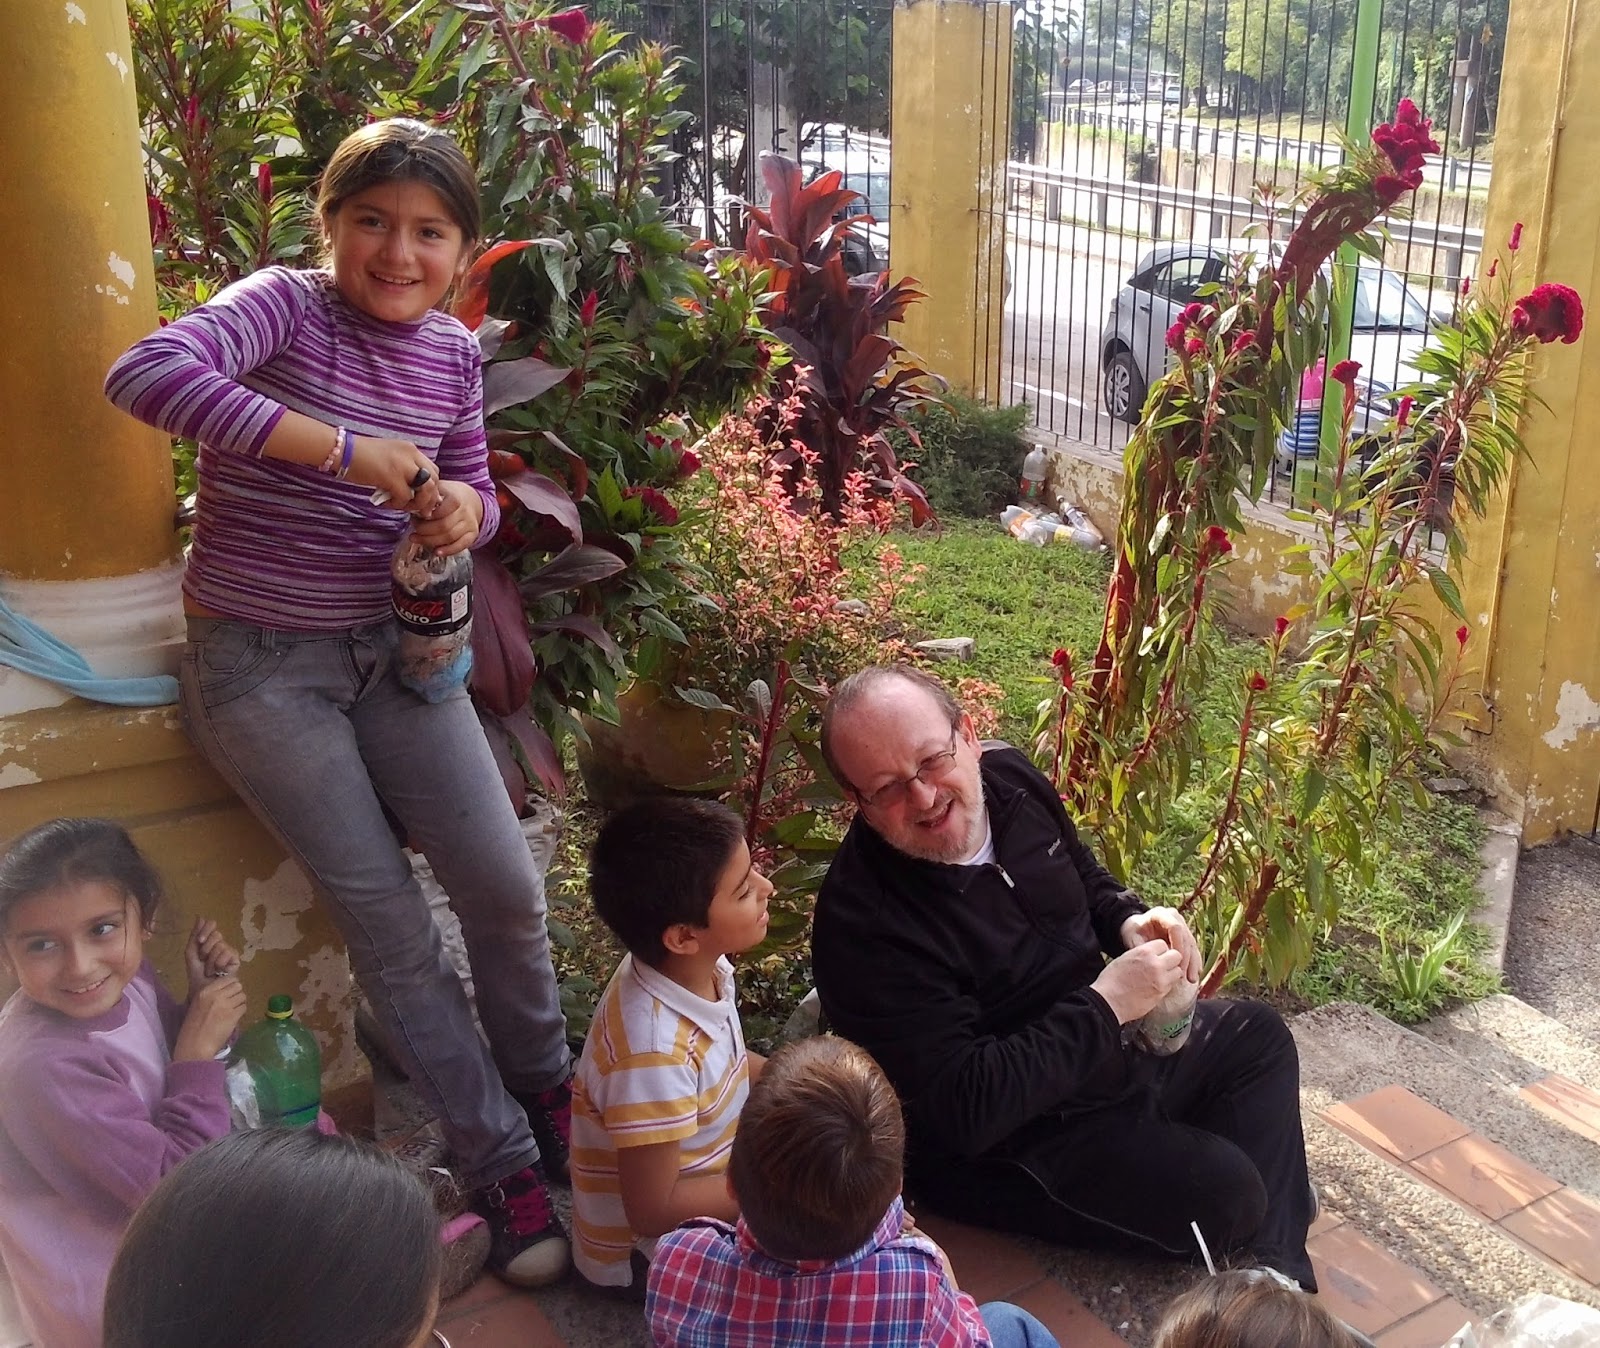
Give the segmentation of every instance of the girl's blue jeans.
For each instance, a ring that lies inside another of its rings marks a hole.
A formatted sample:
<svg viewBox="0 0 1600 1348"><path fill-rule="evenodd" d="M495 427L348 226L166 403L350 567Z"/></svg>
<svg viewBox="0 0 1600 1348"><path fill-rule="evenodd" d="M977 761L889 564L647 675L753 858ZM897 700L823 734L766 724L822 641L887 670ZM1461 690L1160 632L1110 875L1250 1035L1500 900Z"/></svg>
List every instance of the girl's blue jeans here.
<svg viewBox="0 0 1600 1348"><path fill-rule="evenodd" d="M396 628L389 622L334 633L278 631L243 622L190 618L179 683L185 727L202 753L312 879L347 945L355 976L423 1101L434 1111L466 1182L476 1187L504 1178L538 1158L524 1113L507 1091L541 1091L566 1079L571 1063L548 942L544 886L466 690L431 705L402 686L395 671ZM447 958L428 906L384 813L385 804L430 862L462 922L486 1044L475 1028L465 992Z"/></svg>
<svg viewBox="0 0 1600 1348"><path fill-rule="evenodd" d="M1008 1302L989 1302L979 1306L979 1313L989 1333L994 1348L1059 1348L1058 1341L1040 1321L1027 1311Z"/></svg>

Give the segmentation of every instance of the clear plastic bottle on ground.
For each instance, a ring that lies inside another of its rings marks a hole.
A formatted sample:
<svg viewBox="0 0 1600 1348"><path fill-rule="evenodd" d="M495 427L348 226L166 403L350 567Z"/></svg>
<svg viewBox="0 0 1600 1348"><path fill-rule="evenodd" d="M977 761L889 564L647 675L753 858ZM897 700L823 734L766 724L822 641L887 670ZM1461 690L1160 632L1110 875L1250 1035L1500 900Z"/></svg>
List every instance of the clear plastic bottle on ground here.
<svg viewBox="0 0 1600 1348"><path fill-rule="evenodd" d="M292 998L278 993L269 999L266 1018L241 1033L233 1048L229 1064L244 1066L252 1087L260 1126L305 1127L315 1125L320 1110L320 1051L312 1034L293 1018Z"/></svg>
<svg viewBox="0 0 1600 1348"><path fill-rule="evenodd" d="M1019 486L1019 498L1023 503L1037 502L1043 499L1048 473L1048 459L1043 447L1034 444L1024 458Z"/></svg>
<svg viewBox="0 0 1600 1348"><path fill-rule="evenodd" d="M471 607L472 559L467 549L443 557L407 531L397 544L391 563L393 609L399 626L398 670L403 683L431 703L439 702L465 683L471 668Z"/></svg>

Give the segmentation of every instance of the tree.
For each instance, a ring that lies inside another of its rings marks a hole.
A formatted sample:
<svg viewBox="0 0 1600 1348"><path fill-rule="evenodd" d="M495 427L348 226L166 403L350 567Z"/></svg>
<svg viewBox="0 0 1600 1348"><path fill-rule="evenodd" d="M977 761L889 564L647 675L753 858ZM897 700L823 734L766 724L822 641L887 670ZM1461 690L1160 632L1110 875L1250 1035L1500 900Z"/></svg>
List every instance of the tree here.
<svg viewBox="0 0 1600 1348"><path fill-rule="evenodd" d="M1065 69L1075 18L1034 0L1022 0L1015 8L1012 62L1011 150L1014 158L1030 160L1036 150L1039 126L1043 118L1043 104Z"/></svg>

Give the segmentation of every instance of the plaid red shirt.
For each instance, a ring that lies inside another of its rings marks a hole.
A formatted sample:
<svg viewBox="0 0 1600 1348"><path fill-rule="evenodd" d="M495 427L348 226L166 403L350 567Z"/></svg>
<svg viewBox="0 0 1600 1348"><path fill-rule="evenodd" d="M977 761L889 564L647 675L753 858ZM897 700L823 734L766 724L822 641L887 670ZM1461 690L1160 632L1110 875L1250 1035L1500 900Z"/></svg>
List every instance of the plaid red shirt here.
<svg viewBox="0 0 1600 1348"><path fill-rule="evenodd" d="M760 1251L742 1220L736 1226L701 1218L665 1235L658 1244L650 1269L646 1313L657 1348L976 1348L992 1348L973 1298L957 1290L947 1277L935 1246L924 1236L903 1234L904 1208L898 1197L863 1247L836 1261L785 1262Z"/></svg>

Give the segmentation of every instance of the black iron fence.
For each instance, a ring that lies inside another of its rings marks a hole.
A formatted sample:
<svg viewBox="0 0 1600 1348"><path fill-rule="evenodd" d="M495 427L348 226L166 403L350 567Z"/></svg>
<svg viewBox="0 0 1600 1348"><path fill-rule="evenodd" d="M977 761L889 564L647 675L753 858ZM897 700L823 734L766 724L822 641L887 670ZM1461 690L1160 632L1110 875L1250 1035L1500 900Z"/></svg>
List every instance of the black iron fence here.
<svg viewBox="0 0 1600 1348"><path fill-rule="evenodd" d="M1000 399L1028 403L1040 429L1099 447L1121 448L1149 385L1164 370L1164 329L1198 286L1220 274L1222 260L1265 213L1256 199L1260 184L1286 194L1312 170L1336 163L1349 108L1358 4L1299 0L1090 0L1080 9L1019 7L1016 26L1009 191L1003 204L1010 286L989 341L1001 349ZM1407 362L1475 269L1487 197L1507 0L1384 0L1371 80L1374 120L1384 120L1401 96L1411 97L1433 120L1444 153L1430 160L1409 221L1390 221L1391 242L1381 264L1363 262L1357 274L1352 352L1372 384L1372 414L1380 416L1384 389L1412 380ZM1316 468L1316 371L1302 385L1302 412L1283 439L1271 498L1285 502Z"/></svg>
<svg viewBox="0 0 1600 1348"><path fill-rule="evenodd" d="M687 116L675 136L675 159L666 171L664 187L675 216L718 244L737 240L742 233L740 202L763 200L758 156L772 149L800 162L810 177L835 168L869 201L879 224L873 238L886 266L893 0L596 0L591 12L639 38L669 44L684 61L685 91L677 106Z"/></svg>

